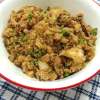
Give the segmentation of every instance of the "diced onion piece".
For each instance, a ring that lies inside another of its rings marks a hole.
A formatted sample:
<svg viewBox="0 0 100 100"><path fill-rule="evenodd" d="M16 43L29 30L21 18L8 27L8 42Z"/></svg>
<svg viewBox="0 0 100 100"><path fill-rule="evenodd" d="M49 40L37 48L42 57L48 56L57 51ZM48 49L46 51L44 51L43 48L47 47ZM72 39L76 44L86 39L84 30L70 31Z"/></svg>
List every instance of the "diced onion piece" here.
<svg viewBox="0 0 100 100"><path fill-rule="evenodd" d="M42 70L48 70L50 68L48 64L44 62L40 61L38 61L39 69Z"/></svg>
<svg viewBox="0 0 100 100"><path fill-rule="evenodd" d="M60 56L64 56L70 58L72 58L75 64L80 64L84 63L85 59L84 53L82 49L75 47L76 48L72 48L67 50L63 50L60 54Z"/></svg>

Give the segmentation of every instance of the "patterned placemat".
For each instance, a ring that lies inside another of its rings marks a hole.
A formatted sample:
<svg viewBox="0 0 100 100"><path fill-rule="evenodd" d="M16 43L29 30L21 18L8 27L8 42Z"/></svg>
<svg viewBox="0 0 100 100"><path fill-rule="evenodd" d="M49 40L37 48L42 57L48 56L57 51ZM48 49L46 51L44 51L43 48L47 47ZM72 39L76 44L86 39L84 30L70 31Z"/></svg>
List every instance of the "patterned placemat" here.
<svg viewBox="0 0 100 100"><path fill-rule="evenodd" d="M33 91L19 87L7 82L6 81L1 79L0 82L0 100L100 100L100 74L98 74L98 75L88 82L87 82L83 84L78 87L71 89L63 91L46 92L40 91Z"/></svg>

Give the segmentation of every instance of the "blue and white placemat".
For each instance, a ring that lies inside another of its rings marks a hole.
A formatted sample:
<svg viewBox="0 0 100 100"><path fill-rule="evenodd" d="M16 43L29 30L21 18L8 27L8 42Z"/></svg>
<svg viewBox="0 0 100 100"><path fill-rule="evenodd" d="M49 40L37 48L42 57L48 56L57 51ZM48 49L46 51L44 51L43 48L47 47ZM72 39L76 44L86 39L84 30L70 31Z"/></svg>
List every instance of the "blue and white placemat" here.
<svg viewBox="0 0 100 100"><path fill-rule="evenodd" d="M39 91L33 91L19 87L5 81L4 80L0 80L0 100L100 100L100 74L98 74L98 75L88 82L87 82L83 84L78 87L71 89L63 91L45 92L41 91L43 92Z"/></svg>
<svg viewBox="0 0 100 100"><path fill-rule="evenodd" d="M100 0L94 0L96 3L100 5Z"/></svg>

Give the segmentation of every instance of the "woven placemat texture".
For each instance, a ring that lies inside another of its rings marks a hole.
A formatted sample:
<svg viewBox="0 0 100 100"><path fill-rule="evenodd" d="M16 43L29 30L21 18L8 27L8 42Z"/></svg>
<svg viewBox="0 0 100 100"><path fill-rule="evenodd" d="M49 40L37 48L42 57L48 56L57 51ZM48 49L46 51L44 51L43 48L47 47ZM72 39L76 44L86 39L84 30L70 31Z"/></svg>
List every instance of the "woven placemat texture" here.
<svg viewBox="0 0 100 100"><path fill-rule="evenodd" d="M6 81L1 79L0 82L0 100L100 100L100 74L99 74L91 80L83 84L78 87L71 89L70 89L63 91L56 91L50 92L48 91L49 92L37 91L33 91L19 87L7 82Z"/></svg>

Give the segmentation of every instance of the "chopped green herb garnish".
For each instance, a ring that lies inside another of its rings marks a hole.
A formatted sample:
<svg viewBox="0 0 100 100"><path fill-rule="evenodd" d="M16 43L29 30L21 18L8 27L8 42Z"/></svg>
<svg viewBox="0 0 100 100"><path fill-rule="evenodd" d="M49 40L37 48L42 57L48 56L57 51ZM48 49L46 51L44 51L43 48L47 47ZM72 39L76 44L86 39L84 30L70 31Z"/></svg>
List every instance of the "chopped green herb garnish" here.
<svg viewBox="0 0 100 100"><path fill-rule="evenodd" d="M65 72L64 74L64 78L69 76L72 75L68 72Z"/></svg>
<svg viewBox="0 0 100 100"><path fill-rule="evenodd" d="M28 16L28 20L31 21L33 16L32 12L30 12Z"/></svg>
<svg viewBox="0 0 100 100"><path fill-rule="evenodd" d="M19 40L19 42L24 42L28 40L26 34L24 33L20 33Z"/></svg>
<svg viewBox="0 0 100 100"><path fill-rule="evenodd" d="M61 29L65 28L64 27L64 25L61 25Z"/></svg>
<svg viewBox="0 0 100 100"><path fill-rule="evenodd" d="M46 50L40 49L35 49L35 51L34 49L32 53L31 51L31 55L36 58L37 58L41 57L46 54Z"/></svg>
<svg viewBox="0 0 100 100"><path fill-rule="evenodd" d="M26 33L22 32L23 33L19 33L20 38L21 37L25 36Z"/></svg>
<svg viewBox="0 0 100 100"><path fill-rule="evenodd" d="M27 37L28 36L23 36L25 37L21 40L24 42L26 42L28 40Z"/></svg>
<svg viewBox="0 0 100 100"><path fill-rule="evenodd" d="M95 28L91 30L90 34L94 36L98 35L97 34L97 30L99 29Z"/></svg>
<svg viewBox="0 0 100 100"><path fill-rule="evenodd" d="M80 38L79 40L79 44L86 44L87 42L84 38Z"/></svg>
<svg viewBox="0 0 100 100"><path fill-rule="evenodd" d="M38 66L38 60L36 59L35 58L32 62L32 63L34 66Z"/></svg>
<svg viewBox="0 0 100 100"><path fill-rule="evenodd" d="M60 33L64 36L69 36L70 32L64 29L63 30L62 28Z"/></svg>

